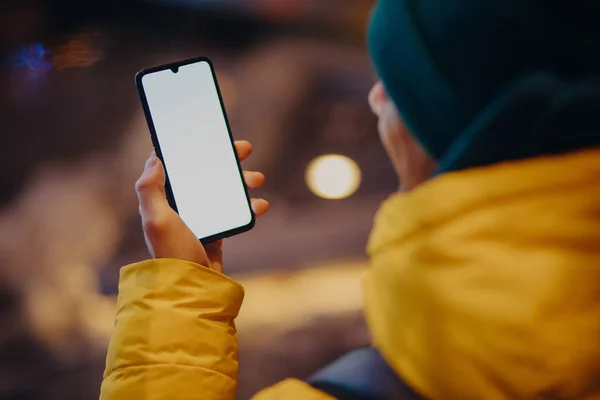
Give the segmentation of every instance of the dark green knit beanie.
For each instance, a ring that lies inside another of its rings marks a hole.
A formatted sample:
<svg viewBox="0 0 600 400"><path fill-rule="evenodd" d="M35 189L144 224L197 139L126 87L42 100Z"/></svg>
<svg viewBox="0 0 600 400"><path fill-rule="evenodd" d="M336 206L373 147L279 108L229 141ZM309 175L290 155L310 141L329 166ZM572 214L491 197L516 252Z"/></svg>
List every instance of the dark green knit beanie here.
<svg viewBox="0 0 600 400"><path fill-rule="evenodd" d="M377 71L387 91L413 135L436 160L464 158L466 150L480 155L474 165L600 145L600 126L597 121L600 111L600 8L596 0L380 0L373 12L368 41L370 52ZM578 132L557 132L558 125ZM499 147L516 154L503 154Z"/></svg>

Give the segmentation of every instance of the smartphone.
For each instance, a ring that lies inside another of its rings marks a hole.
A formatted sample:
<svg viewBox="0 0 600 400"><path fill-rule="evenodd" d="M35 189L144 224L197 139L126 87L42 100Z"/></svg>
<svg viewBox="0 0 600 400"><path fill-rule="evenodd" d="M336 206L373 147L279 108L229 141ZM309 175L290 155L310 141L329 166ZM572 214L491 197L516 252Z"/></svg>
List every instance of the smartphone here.
<svg viewBox="0 0 600 400"><path fill-rule="evenodd" d="M167 177L165 189L170 205L203 243L207 243L248 231L254 227L255 219L237 155L213 65L209 59L202 57L146 69L136 74L136 81L155 152L164 164Z"/></svg>

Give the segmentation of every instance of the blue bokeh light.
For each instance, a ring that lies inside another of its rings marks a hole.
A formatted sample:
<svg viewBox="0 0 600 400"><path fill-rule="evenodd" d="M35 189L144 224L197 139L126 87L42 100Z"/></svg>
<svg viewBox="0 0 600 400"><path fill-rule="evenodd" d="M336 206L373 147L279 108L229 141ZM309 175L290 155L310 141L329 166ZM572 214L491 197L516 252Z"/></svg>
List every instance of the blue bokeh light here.
<svg viewBox="0 0 600 400"><path fill-rule="evenodd" d="M38 43L36 43L22 48L15 52L12 58L12 67L19 69L23 68L36 75L43 76L52 69L53 65L50 59L51 54L50 50L43 45Z"/></svg>

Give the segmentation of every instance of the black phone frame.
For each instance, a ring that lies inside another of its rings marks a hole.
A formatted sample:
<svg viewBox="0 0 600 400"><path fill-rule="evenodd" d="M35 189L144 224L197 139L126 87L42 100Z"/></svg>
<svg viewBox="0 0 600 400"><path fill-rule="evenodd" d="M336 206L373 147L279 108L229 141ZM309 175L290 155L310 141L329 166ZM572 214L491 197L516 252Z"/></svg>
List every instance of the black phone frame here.
<svg viewBox="0 0 600 400"><path fill-rule="evenodd" d="M168 201L172 209L178 212L177 207L170 182L166 164L163 158L157 135L150 111L146 95L142 83L142 79L145 75L170 69L173 73L177 73L180 67L202 62L206 62L210 68L225 121L232 148L236 156L235 157L251 216L251 221L246 225L223 232L215 234L205 238L198 238L204 245L239 234L246 232L254 228L256 221L255 213L253 212L247 186L244 180L243 172L239 158L235 149L234 139L218 82L213 63L208 57L202 56L152 67L139 71L135 76L135 81L144 112L145 118L149 128L151 140L156 154L160 159L164 166L166 175L165 190Z"/></svg>

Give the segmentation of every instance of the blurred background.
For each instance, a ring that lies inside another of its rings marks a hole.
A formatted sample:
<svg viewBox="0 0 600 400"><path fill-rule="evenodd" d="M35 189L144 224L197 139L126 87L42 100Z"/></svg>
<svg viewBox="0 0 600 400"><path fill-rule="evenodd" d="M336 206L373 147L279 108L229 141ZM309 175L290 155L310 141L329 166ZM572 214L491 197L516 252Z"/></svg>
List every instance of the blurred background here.
<svg viewBox="0 0 600 400"><path fill-rule="evenodd" d="M235 138L252 141L255 152L244 168L265 172L267 185L260 195L270 200L271 210L252 232L225 241L226 272L246 285L247 297L238 322L241 351L240 399L246 399L259 389L286 377L303 378L352 348L370 343L361 315L361 276L366 266L365 247L375 211L382 200L398 186L381 145L365 98L374 78L364 47L365 27L373 0L3 0L0 4L0 134L2 138L0 184L0 399L97 399L108 339L112 329L119 267L147 257L133 187L152 148L134 84L134 72L150 66L201 55L213 58Z"/></svg>

